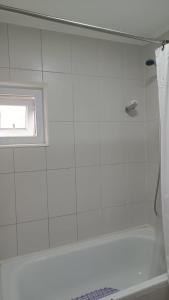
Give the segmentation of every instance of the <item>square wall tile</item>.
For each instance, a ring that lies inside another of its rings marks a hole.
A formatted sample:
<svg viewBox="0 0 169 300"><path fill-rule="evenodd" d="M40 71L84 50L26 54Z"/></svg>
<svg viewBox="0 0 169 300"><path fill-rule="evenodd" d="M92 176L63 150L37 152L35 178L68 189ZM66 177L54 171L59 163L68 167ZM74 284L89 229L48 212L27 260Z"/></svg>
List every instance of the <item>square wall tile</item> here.
<svg viewBox="0 0 169 300"><path fill-rule="evenodd" d="M44 71L63 72L67 73L71 72L71 39L69 35L63 34L47 31L42 31L42 47L43 65L43 69Z"/></svg>
<svg viewBox="0 0 169 300"><path fill-rule="evenodd" d="M83 74L94 75L98 75L98 62L99 64L98 52L99 40L89 38L79 37L74 36L72 39L72 72L75 74Z"/></svg>
<svg viewBox="0 0 169 300"><path fill-rule="evenodd" d="M116 206L109 208L104 208L103 211L103 223L104 233L109 233L120 230L125 230L128 228L142 225L147 224L147 211L148 205L147 207L145 203L133 204L129 204L121 206Z"/></svg>
<svg viewBox="0 0 169 300"><path fill-rule="evenodd" d="M14 165L13 158L13 150L10 148L1 148L0 151L0 173L6 173L13 172L14 168L13 163Z"/></svg>
<svg viewBox="0 0 169 300"><path fill-rule="evenodd" d="M123 99L123 82L121 79L113 78L101 78L99 82L100 82L99 89L100 90L99 97L98 106L99 104L99 120L102 121L118 121L123 119L123 116L125 108L123 105L124 100Z"/></svg>
<svg viewBox="0 0 169 300"><path fill-rule="evenodd" d="M109 76L122 77L123 75L123 59L124 61L123 47L121 43L118 43L106 41L101 41L103 42L100 42L98 53L99 60L98 69L98 73L103 76Z"/></svg>
<svg viewBox="0 0 169 300"><path fill-rule="evenodd" d="M9 225L11 226L6 226L0 227L0 260L7 259L5 258L13 257L17 255L17 246L16 229L16 225Z"/></svg>
<svg viewBox="0 0 169 300"><path fill-rule="evenodd" d="M144 58L144 54L143 47L126 44L123 46L124 52L124 77L128 79L131 79L144 80L144 63L145 65Z"/></svg>
<svg viewBox="0 0 169 300"><path fill-rule="evenodd" d="M160 123L157 119L156 121L153 121L147 122L146 126L147 142L147 158L148 162L157 162L157 164L160 160Z"/></svg>
<svg viewBox="0 0 169 300"><path fill-rule="evenodd" d="M100 210L96 210L98 211L92 211L78 214L78 236L79 240L85 239L89 239L103 234L103 226L102 211Z"/></svg>
<svg viewBox="0 0 169 300"><path fill-rule="evenodd" d="M40 30L25 27L12 25L9 25L9 46L10 64L11 68L18 68L36 70L41 70L42 68L41 55L41 45Z"/></svg>
<svg viewBox="0 0 169 300"><path fill-rule="evenodd" d="M17 172L32 171L45 170L46 166L45 148L41 147L26 147L22 148L15 148L14 152L15 170Z"/></svg>
<svg viewBox="0 0 169 300"><path fill-rule="evenodd" d="M100 168L98 167L84 167L82 168L77 168L77 208L78 212L93 210L99 209L101 206L101 200L100 179Z"/></svg>
<svg viewBox="0 0 169 300"><path fill-rule="evenodd" d="M21 255L36 251L38 251L49 248L48 229L48 220L42 220L40 221L24 223L17 224L18 247L18 254Z"/></svg>
<svg viewBox="0 0 169 300"><path fill-rule="evenodd" d="M75 123L75 130L76 150L76 165L79 166L98 165L100 157L99 156L99 150L100 152L99 145L100 142L99 137L99 127L98 123Z"/></svg>
<svg viewBox="0 0 169 300"><path fill-rule="evenodd" d="M125 230L126 229L126 225L125 210L126 206L122 205L123 206L115 206L103 209L103 229L105 234L121 230ZM131 209L133 208L130 205Z"/></svg>
<svg viewBox="0 0 169 300"><path fill-rule="evenodd" d="M159 113L159 103L158 90L157 79L157 75L155 75L155 76L151 78L146 80L145 84L146 100L146 119L149 121L158 120L160 116Z"/></svg>
<svg viewBox="0 0 169 300"><path fill-rule="evenodd" d="M98 78L81 76L74 76L73 79L73 96L75 111L75 120L78 121L98 121L99 119L99 82Z"/></svg>
<svg viewBox="0 0 169 300"><path fill-rule="evenodd" d="M123 123L107 122L109 123L100 123L101 147L101 164L107 164L127 162L142 162L146 160L145 145L145 128L144 123Z"/></svg>
<svg viewBox="0 0 169 300"><path fill-rule="evenodd" d="M68 215L70 216L65 216L53 218L49 219L49 223L50 239L50 247L56 247L61 245L75 242L77 240L76 221L76 216L74 215Z"/></svg>
<svg viewBox="0 0 169 300"><path fill-rule="evenodd" d="M10 69L10 78L11 80L21 82L21 81L28 82L33 82L35 85L37 81L38 83L42 81L42 71L36 71L26 70Z"/></svg>
<svg viewBox="0 0 169 300"><path fill-rule="evenodd" d="M15 205L15 194L14 179L14 175L12 174L0 174L0 218L0 225L4 225L13 224L16 222Z"/></svg>
<svg viewBox="0 0 169 300"><path fill-rule="evenodd" d="M0 54L1 52L0 59L0 67L9 67L9 60L8 45L8 41L7 26L6 24L0 23Z"/></svg>
<svg viewBox="0 0 169 300"><path fill-rule="evenodd" d="M65 122L58 122L56 123L50 123L49 126L49 145L50 145L47 149L47 168L50 169L69 168L74 166L74 134L73 123Z"/></svg>
<svg viewBox="0 0 169 300"><path fill-rule="evenodd" d="M73 108L72 89L72 80L70 75L57 74L48 72L44 72L44 80L47 85L47 96L49 121L73 121Z"/></svg>
<svg viewBox="0 0 169 300"><path fill-rule="evenodd" d="M26 221L42 219L47 217L47 193L46 180L46 176L45 172L41 171L43 172L35 172L19 173L15 175L16 189L16 200L17 218L17 222L26 222Z"/></svg>
<svg viewBox="0 0 169 300"><path fill-rule="evenodd" d="M123 164L104 166L102 168L102 207L110 207L116 205L120 205L132 202L140 202L144 201L145 197L145 176L146 168L144 163L134 163L130 164Z"/></svg>
<svg viewBox="0 0 169 300"><path fill-rule="evenodd" d="M67 169L63 170L54 171L48 171L47 175L48 181L48 199L49 215L50 217L66 215L67 214L75 213L76 207L76 203L75 182L75 170L73 169Z"/></svg>
<svg viewBox="0 0 169 300"><path fill-rule="evenodd" d="M9 81L10 79L10 73L9 68L0 68L0 81Z"/></svg>

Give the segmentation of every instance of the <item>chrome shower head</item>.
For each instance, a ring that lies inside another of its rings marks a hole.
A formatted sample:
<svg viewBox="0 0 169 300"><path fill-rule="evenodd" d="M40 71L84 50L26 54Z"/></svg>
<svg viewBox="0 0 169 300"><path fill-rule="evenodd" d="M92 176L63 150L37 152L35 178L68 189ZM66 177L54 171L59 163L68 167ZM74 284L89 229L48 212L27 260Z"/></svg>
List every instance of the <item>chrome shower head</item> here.
<svg viewBox="0 0 169 300"><path fill-rule="evenodd" d="M135 110L138 105L138 101L134 100L132 100L125 108L126 112L129 112Z"/></svg>

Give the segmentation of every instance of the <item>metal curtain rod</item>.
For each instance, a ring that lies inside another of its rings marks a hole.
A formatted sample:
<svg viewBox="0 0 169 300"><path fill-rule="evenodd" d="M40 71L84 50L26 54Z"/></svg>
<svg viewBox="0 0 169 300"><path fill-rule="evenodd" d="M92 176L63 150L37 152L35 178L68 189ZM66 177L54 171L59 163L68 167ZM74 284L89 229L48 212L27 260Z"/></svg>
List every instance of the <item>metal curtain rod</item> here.
<svg viewBox="0 0 169 300"><path fill-rule="evenodd" d="M128 33L115 30L103 27L97 26L92 25L84 23L74 21L56 17L43 14L23 9L22 9L0 4L0 10L2 10L15 13L24 15L39 19L46 20L51 22L63 24L86 29L95 31L109 34L123 37L142 41L155 44L160 44L164 46L165 44L169 43L169 41L168 40L164 41L150 38L147 38L140 36L133 35Z"/></svg>

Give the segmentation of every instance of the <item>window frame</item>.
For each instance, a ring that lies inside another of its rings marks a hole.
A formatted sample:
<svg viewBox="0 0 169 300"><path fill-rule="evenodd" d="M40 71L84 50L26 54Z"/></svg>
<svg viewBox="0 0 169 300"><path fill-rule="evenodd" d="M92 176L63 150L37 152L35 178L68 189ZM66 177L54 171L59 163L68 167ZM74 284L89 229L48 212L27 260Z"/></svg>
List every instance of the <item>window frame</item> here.
<svg viewBox="0 0 169 300"><path fill-rule="evenodd" d="M8 89L8 94L11 94L11 91L16 91L15 95L23 95L24 90L26 95L28 91L29 96L35 97L36 116L35 119L36 123L37 135L33 136L8 136L4 137L0 136L0 148L15 147L29 147L29 146L33 147L38 146L38 147L43 146L48 146L49 142L48 135L48 129L47 106L47 96L46 85L44 82L40 83L20 82L0 82L0 95L2 90ZM18 102L19 104L19 100L16 100L16 104ZM2 103L0 100L0 104Z"/></svg>

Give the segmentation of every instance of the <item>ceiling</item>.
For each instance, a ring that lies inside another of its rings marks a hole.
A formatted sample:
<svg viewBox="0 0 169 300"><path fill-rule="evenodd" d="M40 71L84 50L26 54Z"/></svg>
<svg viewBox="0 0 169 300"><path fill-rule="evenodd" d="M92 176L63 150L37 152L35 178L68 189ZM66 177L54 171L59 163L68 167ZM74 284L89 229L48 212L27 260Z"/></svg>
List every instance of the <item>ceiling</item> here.
<svg viewBox="0 0 169 300"><path fill-rule="evenodd" d="M119 30L142 36L155 38L163 34L169 30L169 0L0 0L0 4L8 5L50 15L91 24ZM120 39L116 37L112 37L106 34L93 32L88 30L72 28L69 26L52 23L6 12L0 11L0 21L5 22L52 30L56 30L58 31L84 35L101 38L125 41L127 39Z"/></svg>

